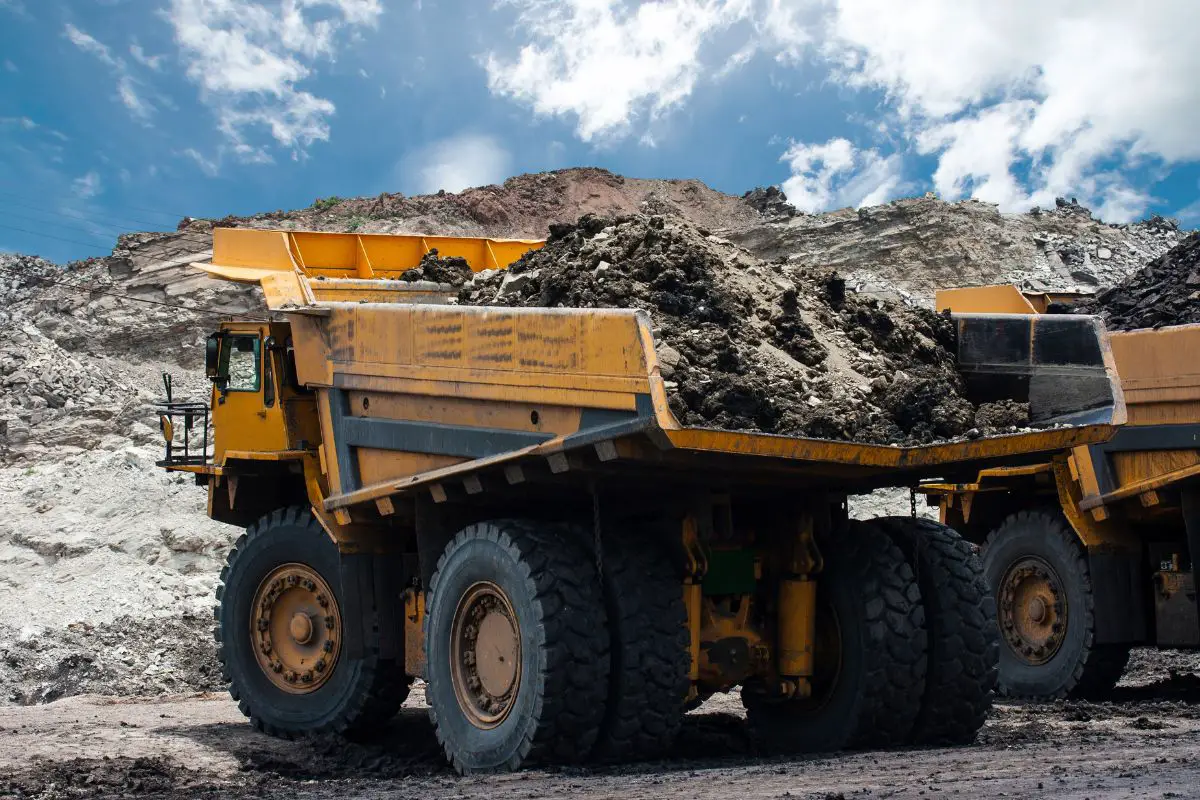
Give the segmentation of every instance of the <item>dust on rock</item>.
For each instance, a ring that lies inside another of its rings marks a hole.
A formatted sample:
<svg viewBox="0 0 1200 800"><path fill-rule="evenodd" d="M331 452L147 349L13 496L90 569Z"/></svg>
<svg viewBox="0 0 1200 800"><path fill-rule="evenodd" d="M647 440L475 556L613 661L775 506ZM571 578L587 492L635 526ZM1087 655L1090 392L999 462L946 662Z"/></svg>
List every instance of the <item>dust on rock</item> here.
<svg viewBox="0 0 1200 800"><path fill-rule="evenodd" d="M963 436L981 424L954 367L955 328L948 316L849 292L839 275L763 260L683 221L646 214L607 219L587 214L574 225L551 225L551 238L543 249L528 254L503 274L479 275L459 293L459 303L478 305L641 308L651 314L672 411L686 425L890 444L916 444ZM1006 430L1017 419L984 413L982 424L990 433Z"/></svg>

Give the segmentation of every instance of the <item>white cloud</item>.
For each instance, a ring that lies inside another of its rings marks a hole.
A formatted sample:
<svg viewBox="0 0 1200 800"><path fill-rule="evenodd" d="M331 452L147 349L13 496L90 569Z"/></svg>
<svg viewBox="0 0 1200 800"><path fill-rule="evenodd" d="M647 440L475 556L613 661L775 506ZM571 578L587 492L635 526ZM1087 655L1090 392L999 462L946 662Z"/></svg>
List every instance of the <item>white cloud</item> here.
<svg viewBox="0 0 1200 800"><path fill-rule="evenodd" d="M805 56L828 71L827 80L840 87L883 94L876 117L884 120L883 138L938 160L933 184L946 197L978 196L1009 210L1051 204L1056 195L1077 195L1119 221L1141 213L1151 200L1146 187L1104 177L1113 171L1127 176L1146 164L1200 161L1200 51L1185 32L1200 28L1200 4L1193 0L1151 0L1135 9L1125 0L956 0L528 0L506 0L519 11L518 47L512 52L492 51L485 59L491 92L524 103L540 114L574 117L579 139L643 134L642 117L660 115L685 103L700 83L744 68L759 54L772 55L781 67L800 67Z"/></svg>
<svg viewBox="0 0 1200 800"><path fill-rule="evenodd" d="M136 41L130 45L129 51L131 56L140 64L154 71L161 71L164 55L159 55L151 56L146 54L142 47Z"/></svg>
<svg viewBox="0 0 1200 800"><path fill-rule="evenodd" d="M329 119L336 109L333 103L296 86L311 75L313 61L335 57L337 36L345 30L374 25L383 11L381 0L279 0L275 2L247 2L243 0L171 0L167 14L189 78L200 87L202 99L215 111L219 128L232 144L235 153L259 154L260 149L247 143L254 131L264 129L277 144L292 149L295 158L313 143L329 139Z"/></svg>
<svg viewBox="0 0 1200 800"><path fill-rule="evenodd" d="M114 56L110 48L90 35L68 22L64 29L64 35L77 47L82 51L93 56L108 67L117 79L116 97L128 110L135 119L147 125L155 110L154 105L143 97L140 91L140 82L133 76L123 58ZM131 50L135 48L140 52L135 44Z"/></svg>
<svg viewBox="0 0 1200 800"><path fill-rule="evenodd" d="M1145 191L1105 176L1113 163L1127 169L1149 159L1170 163L1200 159L1200 82L1200 52L1183 32L1200 26L1200 5L1191 0L1153 0L1136 12L1123 0L1065 0L1051 4L1030 0L997 3L986 0L911 0L902 4L876 0L841 0L831 21L825 52L840 60L839 78L848 84L885 90L898 112L903 129L939 157L939 190L949 185L952 198L973 189L1011 209L1052 202L1055 195L1074 194L1099 205L1117 222L1142 213L1150 199ZM1031 173L1021 182L1012 173L1023 168Z"/></svg>
<svg viewBox="0 0 1200 800"><path fill-rule="evenodd" d="M1175 215L1184 225L1195 226L1200 225L1200 199L1199 199L1178 210Z"/></svg>
<svg viewBox="0 0 1200 800"><path fill-rule="evenodd" d="M109 48L90 35L71 24L67 23L64 30L64 35L81 50L96 57L106 64L113 67L117 67L117 60L113 57Z"/></svg>
<svg viewBox="0 0 1200 800"><path fill-rule="evenodd" d="M35 121L28 117L23 116L21 117L0 117L0 127L19 127L27 131L33 130L39 127Z"/></svg>
<svg viewBox="0 0 1200 800"><path fill-rule="evenodd" d="M648 113L652 117L682 103L690 94L704 69L702 55L711 36L748 16L751 0L659 0L637 3L633 9L620 0L510 0L520 13L520 27L531 39L513 59L489 52L485 60L490 90L530 105L536 113L553 116L574 115L577 135L586 142L605 135L626 133L634 117Z"/></svg>
<svg viewBox="0 0 1200 800"><path fill-rule="evenodd" d="M19 70L15 63L9 59L4 59L4 67L7 71L11 73L15 73L19 72Z"/></svg>
<svg viewBox="0 0 1200 800"><path fill-rule="evenodd" d="M401 171L408 180L414 182L419 193L433 193L438 191L457 192L467 188L499 182L509 176L511 156L496 140L489 136L466 134L438 141L406 157L401 164Z"/></svg>
<svg viewBox="0 0 1200 800"><path fill-rule="evenodd" d="M219 145L212 156L207 156L194 148L187 148L177 154L192 161L198 166L202 173L209 177L215 177L220 174L222 166L229 157L241 164L263 165L274 163L274 159L264 147L250 145L243 142Z"/></svg>
<svg viewBox="0 0 1200 800"><path fill-rule="evenodd" d="M74 180L72 184L72 191L79 199L84 200L90 199L100 194L103 190L101 178L97 172L93 170Z"/></svg>
<svg viewBox="0 0 1200 800"><path fill-rule="evenodd" d="M219 174L219 164L214 160L208 158L193 148L186 148L181 154L195 162L204 174L210 177L214 177Z"/></svg>
<svg viewBox="0 0 1200 800"><path fill-rule="evenodd" d="M877 205L894 198L902 187L901 159L895 155L885 157L874 149L860 150L845 138L834 138L823 144L792 143L781 159L790 167L791 177L783 182L782 188L790 203L803 212L813 213L833 208Z"/></svg>

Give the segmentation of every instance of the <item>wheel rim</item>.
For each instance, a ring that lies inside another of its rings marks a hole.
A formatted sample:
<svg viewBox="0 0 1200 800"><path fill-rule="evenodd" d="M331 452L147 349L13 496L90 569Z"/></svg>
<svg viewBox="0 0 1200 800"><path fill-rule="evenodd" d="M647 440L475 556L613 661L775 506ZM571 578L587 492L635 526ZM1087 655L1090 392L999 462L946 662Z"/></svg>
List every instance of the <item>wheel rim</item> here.
<svg viewBox="0 0 1200 800"><path fill-rule="evenodd" d="M1043 664L1052 659L1062 645L1067 627L1068 615L1066 596L1061 579L1049 564L1037 557L1027 557L1013 564L1003 576L997 595L1001 629L1006 642L1015 656L1029 665Z"/></svg>
<svg viewBox="0 0 1200 800"><path fill-rule="evenodd" d="M513 707L519 690L521 654L520 627L510 601L500 587L493 583L484 581L473 584L460 599L452 623L452 682L459 705L470 722L480 729L493 728L503 722Z"/></svg>
<svg viewBox="0 0 1200 800"><path fill-rule="evenodd" d="M308 565L289 563L276 568L263 579L254 595L250 633L258 663L271 683L286 692L300 694L314 691L325 683L333 673L340 651L342 623L336 596L318 572Z"/></svg>

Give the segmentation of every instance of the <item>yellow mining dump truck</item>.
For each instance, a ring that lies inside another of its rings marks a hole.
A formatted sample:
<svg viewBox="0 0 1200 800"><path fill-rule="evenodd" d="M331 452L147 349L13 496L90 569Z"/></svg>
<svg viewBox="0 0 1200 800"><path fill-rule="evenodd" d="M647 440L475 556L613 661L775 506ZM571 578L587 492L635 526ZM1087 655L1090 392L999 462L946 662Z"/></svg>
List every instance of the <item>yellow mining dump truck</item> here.
<svg viewBox="0 0 1200 800"><path fill-rule="evenodd" d="M972 547L937 522L904 518L852 523L845 512L847 495L882 486L912 486L920 477L973 477L984 464L1035 465L1070 447L1099 445L1125 415L1098 323L1091 318L961 316L959 365L973 393L1027 400L1043 429L1000 438L901 448L681 427L669 409L648 315L635 310L447 306L447 288L392 280L430 247L467 257L473 269L501 268L532 243L229 230L216 230L210 275L261 284L273 318L224 323L208 340L206 364L214 388L209 402L166 404L162 422L170 442L163 467L190 472L208 489L210 517L245 528L222 571L216 614L220 660L241 709L261 730L277 735L362 731L393 716L415 678L423 679L437 737L454 767L464 772L516 768L529 763L650 757L669 747L685 710L711 694L740 686L750 723L768 746L796 751L972 740L990 705L999 645L990 600Z"/></svg>
<svg viewBox="0 0 1200 800"><path fill-rule="evenodd" d="M922 487L940 507L942 520L981 546L990 587L995 591L1001 635L1000 686L1014 695L1036 697L1101 696L1111 690L1121 675L1133 644L1191 648L1200 645L1195 572L1200 541L1200 324L1107 334L1127 405L1128 423L1109 441L1076 446L1037 463L1022 466L990 465L966 483L942 483ZM937 293L937 308L961 312L1047 313L1055 303L1069 304L1080 295L1024 293L1012 286L949 290Z"/></svg>

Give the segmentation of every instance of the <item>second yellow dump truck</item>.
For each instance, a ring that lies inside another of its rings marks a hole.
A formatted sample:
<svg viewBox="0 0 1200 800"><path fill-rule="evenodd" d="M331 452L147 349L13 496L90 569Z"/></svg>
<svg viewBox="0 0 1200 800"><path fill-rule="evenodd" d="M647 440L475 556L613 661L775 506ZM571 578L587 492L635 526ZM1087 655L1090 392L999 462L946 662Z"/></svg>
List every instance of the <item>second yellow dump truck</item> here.
<svg viewBox="0 0 1200 800"><path fill-rule="evenodd" d="M365 731L394 715L414 679L423 678L435 732L449 760L462 773L515 768L526 764L653 757L669 748L687 707L738 686L751 724L767 747L792 751L972 741L991 704L998 654L995 614L977 557L952 528L918 518L847 519L847 496L882 486L911 486L921 478L968 479L986 464L1035 465L1068 448L1098 445L1111 436L1125 413L1099 325L1091 318L959 316L958 364L973 398L1029 401L1037 430L1010 436L904 448L681 427L670 411L648 316L635 310L457 307L443 287L395 280L432 248L466 258L474 270L502 268L538 242L217 230L210 275L261 284L272 319L225 322L207 341L208 400L164 404L165 469L190 472L208 491L210 517L247 529L231 552L218 589L217 636L225 676L244 713L263 731L279 736Z"/></svg>
<svg viewBox="0 0 1200 800"><path fill-rule="evenodd" d="M1200 324L1107 334L1127 408L1128 422L1110 441L1078 446L1025 466L990 465L967 482L925 485L924 490L940 507L942 520L980 546L989 584L995 592L1001 633L1000 686L1011 694L1029 697L1102 697L1116 686L1134 645L1193 648L1200 645L1195 554L1200 553L1200 331ZM936 306L956 312L1039 314L1069 305L1078 295L1023 293L1013 286L1001 286L939 291Z"/></svg>

